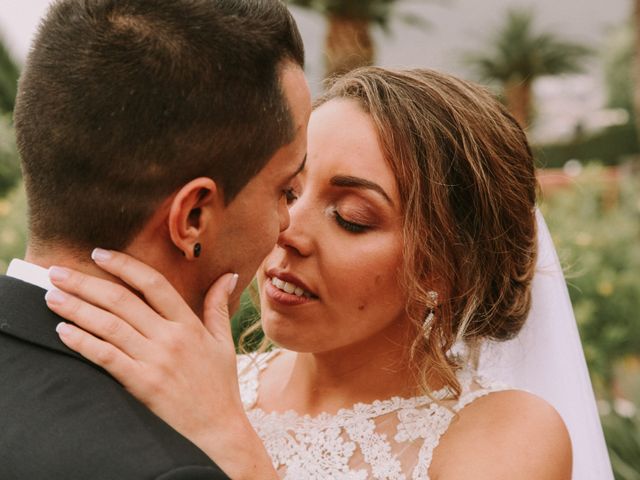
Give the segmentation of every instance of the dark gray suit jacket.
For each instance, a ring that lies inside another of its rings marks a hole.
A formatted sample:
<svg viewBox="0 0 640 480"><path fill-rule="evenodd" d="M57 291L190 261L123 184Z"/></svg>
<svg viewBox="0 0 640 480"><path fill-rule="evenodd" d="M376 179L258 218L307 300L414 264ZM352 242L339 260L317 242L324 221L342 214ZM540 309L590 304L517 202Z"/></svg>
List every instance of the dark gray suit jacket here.
<svg viewBox="0 0 640 480"><path fill-rule="evenodd" d="M214 480L228 478L204 453L151 412L123 389L121 385L106 373L63 345L55 333L55 327L62 319L48 309L44 300L45 290L13 278L0 276L0 480L133 480L151 479L164 480Z"/></svg>

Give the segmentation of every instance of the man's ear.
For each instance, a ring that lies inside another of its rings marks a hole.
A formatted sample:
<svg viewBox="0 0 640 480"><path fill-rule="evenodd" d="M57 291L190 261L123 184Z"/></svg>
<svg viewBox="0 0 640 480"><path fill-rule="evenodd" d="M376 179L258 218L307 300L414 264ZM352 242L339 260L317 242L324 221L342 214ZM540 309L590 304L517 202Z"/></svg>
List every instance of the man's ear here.
<svg viewBox="0 0 640 480"><path fill-rule="evenodd" d="M175 246L190 260L194 258L194 249L197 243L202 245L205 239L215 238L212 231L219 228L221 216L224 209L224 197L221 190L211 178L201 177L191 181L180 188L171 202L168 220L168 226L171 239Z"/></svg>

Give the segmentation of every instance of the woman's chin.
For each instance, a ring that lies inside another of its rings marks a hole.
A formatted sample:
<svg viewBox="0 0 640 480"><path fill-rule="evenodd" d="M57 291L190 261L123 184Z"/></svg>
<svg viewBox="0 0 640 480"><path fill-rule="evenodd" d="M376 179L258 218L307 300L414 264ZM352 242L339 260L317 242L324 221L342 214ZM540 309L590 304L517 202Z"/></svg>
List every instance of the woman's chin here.
<svg viewBox="0 0 640 480"><path fill-rule="evenodd" d="M270 340L283 349L300 353L311 353L322 349L324 343L320 334L314 335L313 331L300 325L293 325L289 322L278 319L263 319L262 327L265 334Z"/></svg>

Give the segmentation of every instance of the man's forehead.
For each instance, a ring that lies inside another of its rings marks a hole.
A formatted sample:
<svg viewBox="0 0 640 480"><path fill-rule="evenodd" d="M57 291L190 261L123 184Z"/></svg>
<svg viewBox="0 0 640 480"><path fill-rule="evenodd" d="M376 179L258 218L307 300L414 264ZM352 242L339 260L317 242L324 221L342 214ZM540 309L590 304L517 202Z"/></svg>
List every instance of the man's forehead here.
<svg viewBox="0 0 640 480"><path fill-rule="evenodd" d="M306 126L311 112L311 93L303 70L297 65L291 63L283 69L281 79L282 88L290 108L296 129L302 128L306 130Z"/></svg>
<svg viewBox="0 0 640 480"><path fill-rule="evenodd" d="M295 177L296 176L304 170L307 160L307 153L305 153L304 157L296 170L292 175L292 177Z"/></svg>

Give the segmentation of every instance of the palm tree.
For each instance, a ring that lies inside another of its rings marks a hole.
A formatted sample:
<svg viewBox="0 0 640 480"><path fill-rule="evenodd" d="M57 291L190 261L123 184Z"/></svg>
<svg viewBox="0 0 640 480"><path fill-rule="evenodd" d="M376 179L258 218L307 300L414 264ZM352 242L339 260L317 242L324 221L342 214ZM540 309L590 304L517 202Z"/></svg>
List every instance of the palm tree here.
<svg viewBox="0 0 640 480"><path fill-rule="evenodd" d="M378 25L388 32L390 19L395 16L406 23L421 27L426 27L427 23L423 18L410 14L398 12L395 7L402 0L287 0L290 4L317 11L326 16L328 21L328 29L325 41L325 77L329 77L342 74L354 68L373 64L375 56L375 47L371 34L371 25Z"/></svg>
<svg viewBox="0 0 640 480"><path fill-rule="evenodd" d="M498 29L489 44L489 48L482 52L473 52L466 55L466 60L481 78L486 81L498 81L502 86L506 105L517 121L525 128L528 124L531 116L532 104L532 86L536 78L545 75L557 75L567 73L576 73L582 71L582 63L591 52L589 48L576 43L563 40L552 33L534 31L534 16L531 10L512 9L507 12L506 20L502 27Z"/></svg>

